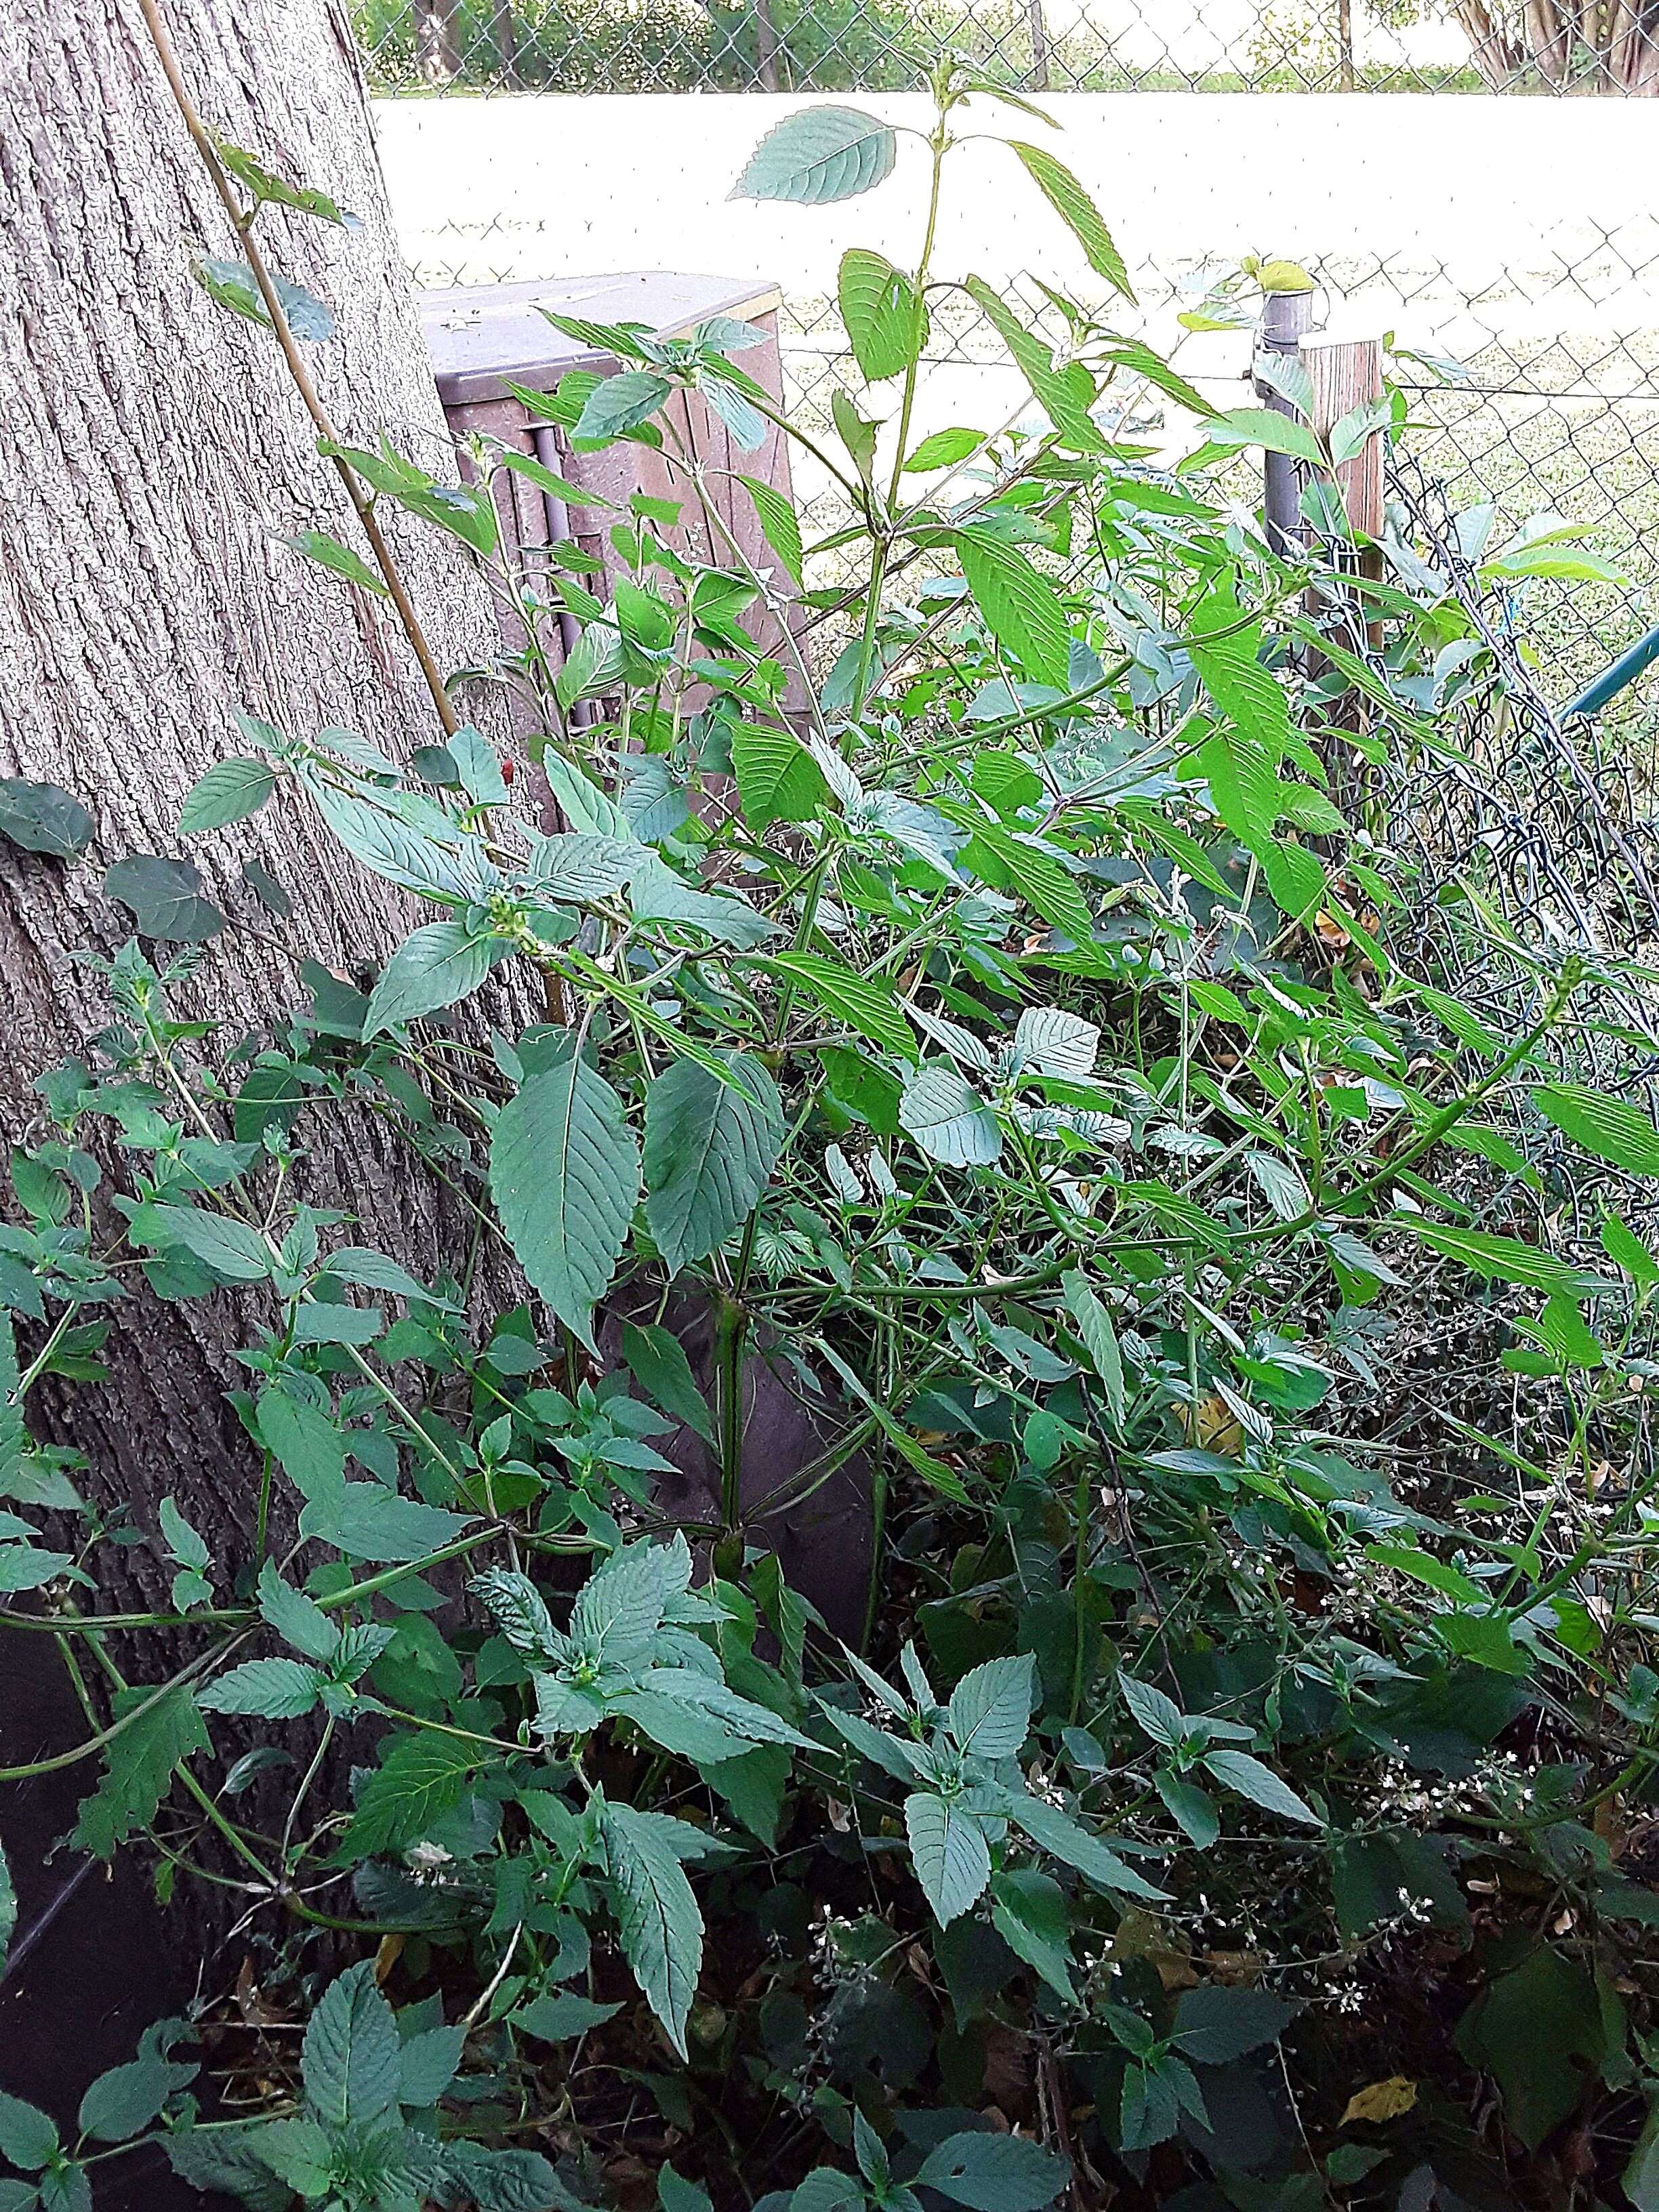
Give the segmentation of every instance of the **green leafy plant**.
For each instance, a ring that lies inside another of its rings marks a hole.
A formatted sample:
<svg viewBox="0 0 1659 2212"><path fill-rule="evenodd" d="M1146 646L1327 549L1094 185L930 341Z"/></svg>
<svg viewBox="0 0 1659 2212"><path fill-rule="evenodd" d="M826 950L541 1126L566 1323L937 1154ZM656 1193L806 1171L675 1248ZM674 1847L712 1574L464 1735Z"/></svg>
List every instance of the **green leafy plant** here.
<svg viewBox="0 0 1659 2212"><path fill-rule="evenodd" d="M100 2144L162 2142L181 2175L254 2204L532 2211L626 2196L607 2160L643 2142L665 2212L721 2203L1036 2212L1094 2178L1129 2203L1394 2202L1499 2202L1500 2166L1457 2087L1488 2075L1522 2144L1595 2124L1650 2197L1630 1943L1655 1906L1622 1848L1659 1767L1646 1389L1658 1268L1644 1208L1659 1127L1597 1068L1638 1048L1590 954L1522 947L1516 1002L1468 1004L1421 953L1427 909L1484 927L1478 880L1392 848L1377 793L1399 753L1449 758L1457 701L1494 678L1490 646L1403 540L1386 581L1364 577L1330 485L1340 459L1404 421L1218 414L1143 339L1056 294L1057 342L970 276L1024 386L1007 421L918 433L944 165L981 82L939 70L926 238L911 269L853 248L839 289L857 376L823 426L799 424L742 362L757 333L722 319L678 338L562 321L621 366L523 398L574 447L648 447L677 489L613 509L606 563L558 546L532 577L503 552L492 493L512 475L573 489L540 461L480 440L465 487L380 444L321 437L366 528L367 556L315 532L291 542L329 578L378 581L432 665L376 512L389 507L457 540L519 612L524 639L464 718L440 675L438 741L394 761L349 733L254 723L186 799L181 835L224 835L283 792L419 916L372 983L306 965L307 1001L276 1033L244 1044L182 1011L227 918L185 860L131 855L102 878L137 932L105 965L113 1020L88 1058L40 1075L43 1134L15 1155L0 1331L0 1614L71 1650L100 1771L74 1844L225 1885L264 1939L269 2000L307 2025L252 2117L199 2105L169 2025L90 2092L76 2142L15 2100L0 2110L1 2204L76 2209ZM140 1282L161 1300L234 1305L249 1542L189 1522L171 1494L142 1530L170 1567L169 1661L128 1678L98 1607L111 1512L25 1425L38 1382L96 1376L97 1309ZM350 1198L311 1176L310 1117L371 1112L468 1226L472 1258L436 1282L350 1237ZM872 188L913 154L895 126L840 107L792 115L758 147L738 190L816 205ZM734 468L776 565L749 558L676 421L681 399L711 410L740 456L779 431L838 489L843 520L815 544L776 489ZM288 347L311 325L260 251L273 222L336 220L327 193L218 146L246 260L204 284ZM1277 553L1210 472L1264 441L1309 465L1306 557ZM1013 141L1009 170L1129 305L1111 231L1056 155ZM1402 2094L1386 1992L1432 1945L1457 2027ZM68 794L9 786L0 831L79 866L90 828ZM1407 1346L1425 1315L1480 1332L1455 1401L1425 1407ZM793 1519L826 1490L851 1498L846 1561L814 1557ZM1344 2118L1364 2063L1391 2093ZM367 1954L318 1970L325 1934ZM505 741L507 696L536 728Z"/></svg>

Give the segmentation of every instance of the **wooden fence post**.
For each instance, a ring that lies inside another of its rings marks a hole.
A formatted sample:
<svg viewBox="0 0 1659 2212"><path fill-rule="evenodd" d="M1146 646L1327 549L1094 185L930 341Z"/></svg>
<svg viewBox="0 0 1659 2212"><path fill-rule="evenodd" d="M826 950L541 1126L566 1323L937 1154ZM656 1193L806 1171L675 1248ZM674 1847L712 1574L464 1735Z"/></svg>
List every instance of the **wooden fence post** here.
<svg viewBox="0 0 1659 2212"><path fill-rule="evenodd" d="M1323 440L1336 423L1353 410L1384 394L1382 339L1340 340L1321 331L1304 333L1298 342L1298 356L1311 386L1310 427ZM1339 465L1336 474L1349 521L1358 534L1372 539L1381 536L1383 517L1383 448L1380 432L1369 436L1358 453Z"/></svg>

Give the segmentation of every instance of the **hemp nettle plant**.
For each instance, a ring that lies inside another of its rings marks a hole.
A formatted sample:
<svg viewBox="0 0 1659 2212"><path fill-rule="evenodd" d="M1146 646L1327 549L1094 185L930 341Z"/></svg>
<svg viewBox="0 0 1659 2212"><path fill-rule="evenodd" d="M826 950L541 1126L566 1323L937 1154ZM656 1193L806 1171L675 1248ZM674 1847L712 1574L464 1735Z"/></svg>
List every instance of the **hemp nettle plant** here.
<svg viewBox="0 0 1659 2212"><path fill-rule="evenodd" d="M164 2023L88 2091L76 2133L0 2098L0 2207L77 2212L103 2160L159 2139L183 2177L259 2208L518 2212L643 2200L623 2156L641 2141L661 2206L1034 2212L1055 2201L1303 2205L1495 2198L1499 2162L1449 2090L1410 2084L1341 2130L1351 2000L1427 1940L1466 1965L1455 2065L1494 2075L1510 2129L1532 2148L1599 2095L1640 2122L1642 2002L1610 1930L1653 1915L1603 1816L1650 1797L1659 1685L1642 1659L1654 1566L1640 1408L1659 1260L1609 1206L1595 1267L1563 1250L1522 1132L1554 1128L1562 1176L1659 1173L1659 1128L1577 1074L1595 973L1537 957L1525 1008L1467 1005L1410 957L1423 884L1377 832L1371 785L1393 753L1443 746L1457 699L1492 672L1459 602L1404 545L1387 581L1358 574L1331 472L1367 435L1407 434L1398 396L1317 438L1298 414L1220 413L1115 314L1049 290L1057 346L984 283L933 266L945 164L970 105L1039 111L945 66L927 134L839 107L791 114L756 149L739 193L823 206L926 160L929 213L915 267L848 252L838 293L856 372L823 423L795 421L742 366L756 331L720 319L678 340L553 318L625 365L522 398L577 448L648 445L678 488L609 514L615 589L570 545L511 562L493 498L505 474L591 510L597 495L484 439L459 487L395 448L323 439L369 534L294 541L336 579L391 595L431 667L380 520L394 508L464 543L517 614L525 641L493 674L528 741L466 725L440 676L441 738L395 761L350 733L254 722L185 805L186 840L280 804L312 809L353 863L408 895L417 921L367 989L309 963L307 1001L279 1031L248 1037L187 1011L223 916L187 862L133 855L104 878L137 932L106 965L113 1021L81 1060L46 1071L0 1252L0 1478L6 1624L60 1638L100 1763L73 1847L148 1855L167 1897L201 1876L261 1941L266 1985L307 2024L295 2065L227 2107L174 2051L212 2019ZM43 1377L96 1378L100 1307L142 1279L161 1300L236 1304L249 1545L192 1525L171 1499L140 1536L173 1562L171 1610L111 1621L98 1596L113 1512L25 1422ZM1491 1310L1496 1388L1433 1455L1374 1449L1399 1321L1451 1285ZM352 1237L352 1194L309 1176L313 1116L375 1113L405 1148L411 1212L445 1198L470 1225L471 1259L434 1282ZM326 193L203 132L246 258L199 264L205 290L296 352L330 318L264 258L274 227L342 219ZM817 544L768 483L738 473L774 559L750 561L669 404L695 392L746 452L780 430L840 492L845 520ZM992 321L1027 388L1005 422L912 434L932 318L963 294ZM1263 439L1307 463L1307 554L1281 558L1215 472ZM1008 161L1125 311L1131 284L1106 222L1048 145L1011 140ZM38 787L7 832L77 866L91 827L72 797ZM843 1500L818 1605L801 1595L783 1531L830 1492ZM788 1464L746 1449L767 1390L811 1440Z"/></svg>

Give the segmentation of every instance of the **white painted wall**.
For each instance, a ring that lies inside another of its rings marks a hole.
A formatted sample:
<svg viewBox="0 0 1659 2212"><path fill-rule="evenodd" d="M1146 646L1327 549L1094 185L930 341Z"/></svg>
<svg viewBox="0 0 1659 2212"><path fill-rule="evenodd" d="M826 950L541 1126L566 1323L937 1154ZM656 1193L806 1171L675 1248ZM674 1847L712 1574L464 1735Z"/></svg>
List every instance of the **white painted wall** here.
<svg viewBox="0 0 1659 2212"><path fill-rule="evenodd" d="M1648 536L1653 458L1642 451L1659 410L1659 220L1652 208L1659 109L1648 101L1508 100L1468 95L1163 95L1055 94L1042 104L1061 126L1051 143L1093 192L1135 275L1143 308L1119 311L1223 408L1249 400L1249 337L1183 332L1176 313L1249 251L1303 259L1327 280L1326 325L1340 336L1395 332L1397 343L1473 362L1485 399L1446 394L1427 410L1449 419L1441 454L1455 474L1462 459L1498 491L1524 462L1516 510L1551 506L1611 528L1621 548ZM784 332L786 360L799 393L821 388L825 356L846 350L830 300L841 254L855 242L913 263L923 222L926 155L907 138L894 176L868 196L821 210L732 201L729 188L758 137L804 100L792 96L684 94L418 100L380 103L376 116L394 215L416 276L427 283L477 283L664 267L776 281L805 328ZM1102 287L1010 153L983 141L953 155L934 264L941 276L976 273L1018 298L1030 270L1089 298ZM955 423L983 428L1019 414L1026 389L991 331L958 319L954 358L930 365L915 408L918 434ZM895 123L919 127L930 115L921 95L848 95ZM969 128L1046 138L1040 125L985 101L968 112ZM1149 434L1172 459L1193 444L1195 426L1169 408ZM1634 408L1536 395L1566 392L1644 396ZM799 464L797 489L808 501L823 487Z"/></svg>
<svg viewBox="0 0 1659 2212"><path fill-rule="evenodd" d="M1094 192L1132 265L1166 281L1208 260L1220 269L1249 250L1328 262L1333 284L1359 295L1353 319L1446 352L1473 351L1489 337L1636 331L1659 328L1659 223L1654 216L1659 109L1646 101L1509 100L1465 95L1164 95L1054 94L1042 104L1063 128L1052 143ZM866 198L816 210L732 201L726 196L751 145L783 113L811 101L785 95L684 94L387 100L376 109L381 152L406 252L424 281L480 281L656 265L775 277L793 299L830 294L841 252L856 241L911 259L920 234L925 162L912 140L890 180ZM1002 284L1028 267L1085 288L1089 273L1010 155L983 142L955 155L935 265ZM928 111L920 94L856 95L894 123L921 125ZM984 102L968 118L1016 136L1047 136L1025 118Z"/></svg>

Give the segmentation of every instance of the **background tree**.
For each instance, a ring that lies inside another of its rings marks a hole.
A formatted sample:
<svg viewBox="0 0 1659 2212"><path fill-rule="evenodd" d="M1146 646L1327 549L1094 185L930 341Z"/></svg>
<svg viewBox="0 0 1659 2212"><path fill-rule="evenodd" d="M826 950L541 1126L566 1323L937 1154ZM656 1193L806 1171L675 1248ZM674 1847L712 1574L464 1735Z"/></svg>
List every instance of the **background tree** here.
<svg viewBox="0 0 1659 2212"><path fill-rule="evenodd" d="M1659 8L1653 0L1452 0L1452 12L1468 38L1473 57L1484 81L1494 89L1504 89L1518 77L1534 73L1553 85L1562 86L1576 76L1607 92L1650 96L1659 94Z"/></svg>
<svg viewBox="0 0 1659 2212"><path fill-rule="evenodd" d="M441 734L428 690L386 599L324 576L280 541L311 527L362 543L269 331L223 313L191 276L191 257L240 252L135 6L44 0L0 21L0 198L9 250L0 259L0 379L7 395L9 463L0 479L0 775L64 787L92 812L94 861L183 852L175 827L185 793L234 743L235 708L301 727L352 726L398 757ZM320 390L345 436L389 426L403 447L435 470L449 450L386 206L346 15L326 0L175 0L170 20L182 76L211 128L289 176L322 186L359 218L350 229L270 210L267 247L283 271L334 307L337 334L308 349ZM225 1467L246 1447L221 1394L233 1370L202 1309L180 1320L138 1287L111 1340L112 1385L78 1392L64 1430L147 1525L167 1490L222 1530L244 1510ZM296 907L293 927L279 927L240 881L228 837L193 839L188 848L234 925L180 998L188 1013L238 1012L254 1029L301 1000L297 947L343 969L381 957L398 935L393 910L295 808L263 814L256 842ZM99 874L0 842L0 963L9 984L0 1098L9 1138L40 1121L35 1073L76 1051L108 1017L101 981L72 955L121 942L132 918L98 890ZM438 1265L438 1225L407 1220L388 1139L368 1118L343 1115L319 1142L319 1181L352 1194L367 1242L387 1236L416 1267ZM405 574L441 666L474 663L489 650L493 628L483 587L435 532L409 538ZM132 1573L142 1589L149 1562L135 1550Z"/></svg>

